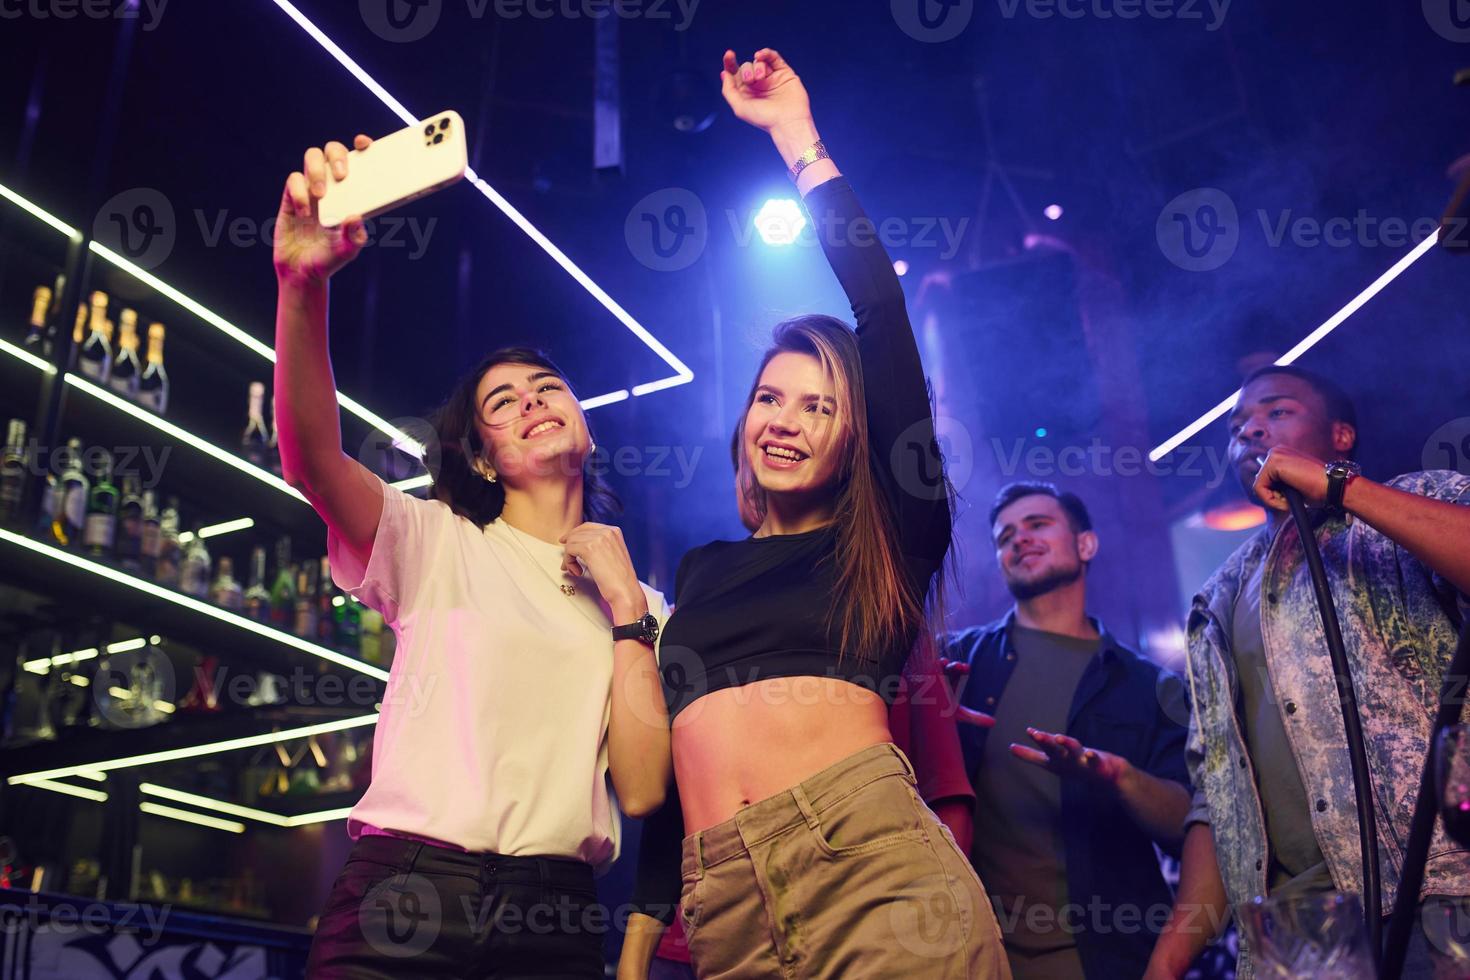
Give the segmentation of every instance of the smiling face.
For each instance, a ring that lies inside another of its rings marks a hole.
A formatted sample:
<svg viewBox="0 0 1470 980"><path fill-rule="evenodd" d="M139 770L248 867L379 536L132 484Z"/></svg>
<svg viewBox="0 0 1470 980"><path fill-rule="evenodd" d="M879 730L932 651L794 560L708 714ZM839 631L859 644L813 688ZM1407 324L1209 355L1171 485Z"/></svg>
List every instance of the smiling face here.
<svg viewBox="0 0 1470 980"><path fill-rule="evenodd" d="M771 358L762 371L743 423L743 447L747 464L760 488L768 494L817 495L832 492L843 469L849 442L847 428L840 417L835 386L815 355L784 350Z"/></svg>
<svg viewBox="0 0 1470 980"><path fill-rule="evenodd" d="M1075 532L1059 499L1043 494L1033 494L1017 498L997 513L992 530L997 560L1009 590L1017 600L1027 600L1072 583L1082 576L1086 563L1096 555L1098 540L1092 531Z"/></svg>
<svg viewBox="0 0 1470 980"><path fill-rule="evenodd" d="M558 474L580 475L583 462L590 450L591 441L583 410L563 378L540 366L504 362L490 367L479 380L476 390L476 428L484 448L484 461L492 474L512 487L522 485L526 480Z"/></svg>
<svg viewBox="0 0 1470 980"><path fill-rule="evenodd" d="M1265 374L1246 385L1228 419L1230 438L1228 453L1244 491L1251 500L1260 503L1253 490L1254 481L1268 452L1276 446L1287 446L1326 461L1337 459L1352 451L1356 438L1354 426L1330 418L1325 398L1306 380L1286 374Z"/></svg>

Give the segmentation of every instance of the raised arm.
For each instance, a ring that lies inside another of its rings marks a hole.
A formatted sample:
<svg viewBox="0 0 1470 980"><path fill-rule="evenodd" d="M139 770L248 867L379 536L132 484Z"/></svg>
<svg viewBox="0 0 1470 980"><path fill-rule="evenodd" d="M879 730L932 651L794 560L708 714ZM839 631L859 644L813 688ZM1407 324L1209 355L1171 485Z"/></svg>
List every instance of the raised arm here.
<svg viewBox="0 0 1470 980"><path fill-rule="evenodd" d="M356 256L366 238L361 218L352 218L336 229L323 228L318 221L318 205L325 192L329 167L338 180L347 175L348 159L345 145L335 142L306 151L302 170L287 177L275 230L274 261L278 284L274 385L276 426L284 479L303 494L340 540L366 565L384 506L380 481L343 450L338 407L328 345L328 279ZM354 145L364 150L372 141L360 134Z"/></svg>
<svg viewBox="0 0 1470 980"><path fill-rule="evenodd" d="M951 540L951 518L926 381L899 280L871 220L831 158L807 164L797 179L824 251L851 304L854 313L867 402L867 417L873 465L891 506L902 550L911 557L942 561ZM749 63L739 64L733 51L725 52L722 92L738 118L768 133L788 168L794 167L820 140L803 83L777 51L762 48Z"/></svg>

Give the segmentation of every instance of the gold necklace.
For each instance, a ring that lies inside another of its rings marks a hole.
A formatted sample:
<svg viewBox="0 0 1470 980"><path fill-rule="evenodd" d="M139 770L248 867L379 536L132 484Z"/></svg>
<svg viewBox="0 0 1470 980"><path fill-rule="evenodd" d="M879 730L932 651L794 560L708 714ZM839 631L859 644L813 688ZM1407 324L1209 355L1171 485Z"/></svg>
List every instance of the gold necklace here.
<svg viewBox="0 0 1470 980"><path fill-rule="evenodd" d="M535 567L567 597L573 597L577 594L575 586L567 583L557 583L539 562L534 557L520 540L520 532L501 517L502 522L511 533L512 538L531 564Z"/></svg>

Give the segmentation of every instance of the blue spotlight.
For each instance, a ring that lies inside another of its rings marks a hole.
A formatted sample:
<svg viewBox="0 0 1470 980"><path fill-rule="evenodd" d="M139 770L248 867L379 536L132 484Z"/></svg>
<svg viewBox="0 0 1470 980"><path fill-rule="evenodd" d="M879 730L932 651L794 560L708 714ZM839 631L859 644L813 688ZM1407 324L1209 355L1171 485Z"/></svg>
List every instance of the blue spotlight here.
<svg viewBox="0 0 1470 980"><path fill-rule="evenodd" d="M791 199L770 199L762 207L754 219L754 224L762 239L768 246L788 246L794 244L808 222L798 202Z"/></svg>

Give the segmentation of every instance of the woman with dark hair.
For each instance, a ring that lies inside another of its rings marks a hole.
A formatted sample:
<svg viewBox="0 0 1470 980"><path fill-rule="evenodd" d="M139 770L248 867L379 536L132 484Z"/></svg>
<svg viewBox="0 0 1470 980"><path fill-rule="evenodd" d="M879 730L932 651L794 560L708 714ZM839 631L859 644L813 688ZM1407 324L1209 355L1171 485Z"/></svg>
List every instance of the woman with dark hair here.
<svg viewBox="0 0 1470 980"><path fill-rule="evenodd" d="M742 65L727 51L722 76L724 96L739 118L769 133L805 200L819 240L853 307L857 331L831 316L803 316L778 324L733 435L737 497L749 539L711 542L686 554L675 577L676 610L663 633L659 656L672 723L672 747L684 832L678 862L658 870L660 855L673 856L679 816L672 801L645 825L637 908L679 915L699 978L1009 977L1002 942L989 902L964 853L919 797L909 759L893 745L887 711L910 653L929 633L927 607L951 541L951 513L926 385L898 279L872 225L820 141L803 84L778 53L767 48ZM637 918L630 924L620 974L645 977L655 928Z"/></svg>
<svg viewBox="0 0 1470 980"><path fill-rule="evenodd" d="M333 578L343 589L381 613L399 638L375 735L371 784L347 820L355 844L320 917L306 972L316 977L602 977L603 958L593 879L618 853L619 821L608 780L623 811L638 817L660 806L669 777L669 731L652 647L667 609L660 595L638 582L619 529L587 520L600 515L607 495L586 467L593 443L584 413L561 372L540 352L514 347L490 355L458 385L436 417L437 444L429 450L434 499L420 500L389 486L343 451L327 340L328 278L355 256L366 238L360 217L329 230L318 224L317 209L328 179L347 175L347 148L336 142L306 151L303 169L286 179L273 256L278 280L276 416L284 474L326 521Z"/></svg>

